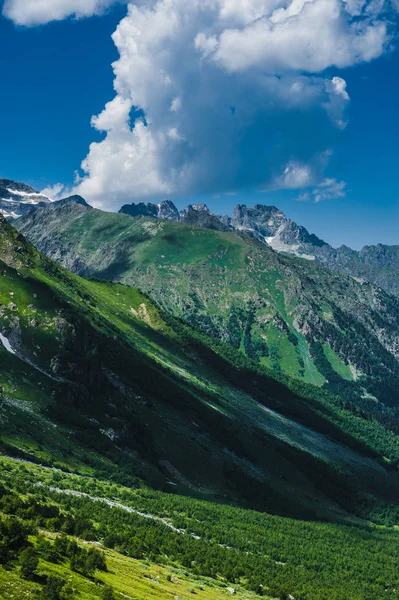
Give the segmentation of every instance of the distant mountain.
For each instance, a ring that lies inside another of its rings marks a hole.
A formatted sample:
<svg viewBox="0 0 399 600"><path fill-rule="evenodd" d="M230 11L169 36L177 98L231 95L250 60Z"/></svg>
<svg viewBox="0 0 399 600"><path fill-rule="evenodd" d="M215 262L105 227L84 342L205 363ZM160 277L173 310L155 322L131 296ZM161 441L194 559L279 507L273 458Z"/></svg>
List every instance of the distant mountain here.
<svg viewBox="0 0 399 600"><path fill-rule="evenodd" d="M43 252L69 269L83 276L118 281L140 288L162 308L213 337L246 354L257 363L307 382L330 389L350 401L377 412L396 410L399 405L399 301L378 288L349 276L336 274L318 264L316 260L301 260L291 254L276 252L256 239L261 235L268 238L279 236L288 242L308 239L302 227L298 230L276 209L255 208L255 215L242 210L235 218L245 230L226 231L230 225L218 221L220 225L211 229L207 225L209 219L218 220L204 207L189 208L179 214L179 221L137 215L134 219L124 214L108 213L77 204L36 209L16 222L16 226ZM321 241L311 247L324 249Z"/></svg>
<svg viewBox="0 0 399 600"><path fill-rule="evenodd" d="M30 210L34 206L45 206L51 202L50 198L42 194L33 188L23 183L19 183L6 179L0 179L0 212L7 218L18 218Z"/></svg>
<svg viewBox="0 0 399 600"><path fill-rule="evenodd" d="M128 215L133 217L146 216L167 220L177 221L211 229L214 229L223 231L232 229L229 223L225 223L222 218L212 214L208 207L204 204L190 204L184 210L179 212L175 205L171 201L167 200L157 205L150 203L147 204L143 203L125 205L120 209L119 213Z"/></svg>
<svg viewBox="0 0 399 600"><path fill-rule="evenodd" d="M172 202L166 201L158 205L152 204L134 204L123 206L120 212L132 216L150 216L156 218L172 220L223 231L232 230L243 232L254 237L277 252L294 255L309 260L318 262L332 270L365 280L375 284L392 294L399 296L399 246L378 245L365 247L359 251L353 250L345 246L335 249L302 226L287 218L282 211L273 206L256 205L250 209L244 205L237 205L232 218L227 216L219 216L212 214L206 205L190 205L180 213Z"/></svg>
<svg viewBox="0 0 399 600"><path fill-rule="evenodd" d="M239 205L235 208L233 217L214 215L205 204L191 204L185 209L179 212L175 205L170 201L165 201L158 205L141 203L126 205L121 208L119 212L133 217L146 216L162 219L177 221L202 227L224 231L239 231L249 234L277 251L291 253L308 258L307 253L302 253L301 249L309 245L319 247L328 245L314 235L309 234L307 230L288 219L280 210L273 206L256 205L252 208L248 208L244 205Z"/></svg>
<svg viewBox="0 0 399 600"><path fill-rule="evenodd" d="M89 209L93 208L87 203L85 199L78 195L73 195L53 202L46 207L50 209L55 209L63 206L72 205L76 205L83 206Z"/></svg>

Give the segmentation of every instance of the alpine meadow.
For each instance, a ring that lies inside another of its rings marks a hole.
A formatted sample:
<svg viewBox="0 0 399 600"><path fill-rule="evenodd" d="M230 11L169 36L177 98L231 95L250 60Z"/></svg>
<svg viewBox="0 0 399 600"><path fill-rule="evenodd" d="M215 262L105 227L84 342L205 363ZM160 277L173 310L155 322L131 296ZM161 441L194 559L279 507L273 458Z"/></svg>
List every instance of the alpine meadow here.
<svg viewBox="0 0 399 600"><path fill-rule="evenodd" d="M397 177L399 122L394 100L399 93L398 4L392 0L113 0L0 0L0 501L0 600L257 600L395 600L399 598L399 217Z"/></svg>

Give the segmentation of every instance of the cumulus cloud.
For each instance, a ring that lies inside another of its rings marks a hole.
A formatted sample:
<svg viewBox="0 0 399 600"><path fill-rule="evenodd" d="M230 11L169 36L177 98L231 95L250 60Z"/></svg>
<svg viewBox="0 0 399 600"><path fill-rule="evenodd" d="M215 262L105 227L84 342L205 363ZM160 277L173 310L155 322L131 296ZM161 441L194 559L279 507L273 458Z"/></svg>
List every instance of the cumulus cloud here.
<svg viewBox="0 0 399 600"><path fill-rule="evenodd" d="M218 46L213 58L216 62L232 72L245 70L252 67L262 68L263 72L275 73L295 70L318 73L332 66L343 68L364 60L368 61L381 55L387 40L387 27L384 20L364 18L359 21L358 8L354 19L350 3L343 3L339 0L293 0L283 8L277 3L274 9L243 27L228 28L220 34Z"/></svg>
<svg viewBox="0 0 399 600"><path fill-rule="evenodd" d="M51 21L62 20L68 17L82 18L100 14L110 6L124 0L5 0L3 10L3 14L18 25L28 26L45 24Z"/></svg>
<svg viewBox="0 0 399 600"><path fill-rule="evenodd" d="M274 189L300 189L309 186L312 182L313 177L310 165L303 164L292 161L285 167L283 174L274 181Z"/></svg>
<svg viewBox="0 0 399 600"><path fill-rule="evenodd" d="M129 2L127 14L112 37L121 57L113 64L115 96L92 121L93 127L104 135L101 142L92 143L82 165L83 175L74 190L102 208L115 208L127 200L206 193L224 193L248 187L320 189L320 201L334 186L323 185L326 180L326 148L334 147L334 140L347 123L347 111L350 100L342 69L379 57L391 43L385 0L189 0L139 0ZM26 10L39 22L44 22L46 4L50 20L68 15L83 16L101 11L111 4L111 0L6 0L7 15L20 23Z"/></svg>

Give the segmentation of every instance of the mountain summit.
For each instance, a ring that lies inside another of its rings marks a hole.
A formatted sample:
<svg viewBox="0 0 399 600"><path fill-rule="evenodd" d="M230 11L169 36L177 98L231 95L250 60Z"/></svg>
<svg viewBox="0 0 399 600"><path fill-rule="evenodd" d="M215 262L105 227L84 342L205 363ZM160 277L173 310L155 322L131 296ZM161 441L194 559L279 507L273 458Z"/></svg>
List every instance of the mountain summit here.
<svg viewBox="0 0 399 600"><path fill-rule="evenodd" d="M51 202L51 199L30 186L23 183L18 183L14 181L6 179L0 179L0 211L6 218L18 218L30 210L34 206L45 206Z"/></svg>
<svg viewBox="0 0 399 600"><path fill-rule="evenodd" d="M287 252L301 255L305 258L314 258L301 251L303 245L308 244L321 247L327 244L314 235L309 233L305 228L288 219L279 209L273 206L266 206L257 204L252 208L248 208L244 205L238 205L235 209L232 221L233 228L240 231L248 232L261 241L267 243L270 247L279 252Z"/></svg>

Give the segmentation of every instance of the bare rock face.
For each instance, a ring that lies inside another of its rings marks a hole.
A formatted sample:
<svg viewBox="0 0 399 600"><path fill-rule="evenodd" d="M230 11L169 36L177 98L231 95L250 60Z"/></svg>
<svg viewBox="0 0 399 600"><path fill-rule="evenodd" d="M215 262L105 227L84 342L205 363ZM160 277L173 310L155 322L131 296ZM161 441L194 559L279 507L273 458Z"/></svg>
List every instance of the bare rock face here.
<svg viewBox="0 0 399 600"><path fill-rule="evenodd" d="M204 204L195 204L193 205L189 205L185 210L180 213L182 222L196 226L221 231L226 231L231 229L228 225L224 224L219 217L211 213L208 207Z"/></svg>
<svg viewBox="0 0 399 600"><path fill-rule="evenodd" d="M149 203L148 204L142 203L125 205L120 209L119 213L128 215L134 217L151 217L164 220L177 221L192 225L211 229L222 230L222 231L231 229L230 225L224 222L222 218L212 214L208 207L204 204L190 204L184 210L179 212L174 203L169 200L166 200L157 205Z"/></svg>
<svg viewBox="0 0 399 600"><path fill-rule="evenodd" d="M159 219L163 219L175 221L180 221L180 215L178 210L174 204L169 200L165 200L158 205L158 215L157 215Z"/></svg>
<svg viewBox="0 0 399 600"><path fill-rule="evenodd" d="M119 212L121 214L126 214L133 217L138 217L143 216L175 221L180 221L180 215L178 210L171 200L166 200L158 204L148 203L146 204L142 202L123 205Z"/></svg>
<svg viewBox="0 0 399 600"><path fill-rule="evenodd" d="M262 242L266 243L276 251L306 255L312 254L313 247L319 248L327 245L325 242L314 235L309 233L305 228L288 219L280 210L273 206L269 206L257 205L252 208L248 208L244 205L238 205L235 210L232 221L233 227L237 230L244 231L251 234Z"/></svg>
<svg viewBox="0 0 399 600"><path fill-rule="evenodd" d="M263 241L267 238L275 236L280 228L288 222L287 218L280 210L273 206L256 205L252 208L249 208L245 205L237 205L234 211L232 222L232 226L236 229L242 231L250 232Z"/></svg>
<svg viewBox="0 0 399 600"><path fill-rule="evenodd" d="M141 202L137 204L134 203L122 206L119 213L128 215L132 217L143 216L147 216L151 217L158 218L158 206L150 203L146 204Z"/></svg>

